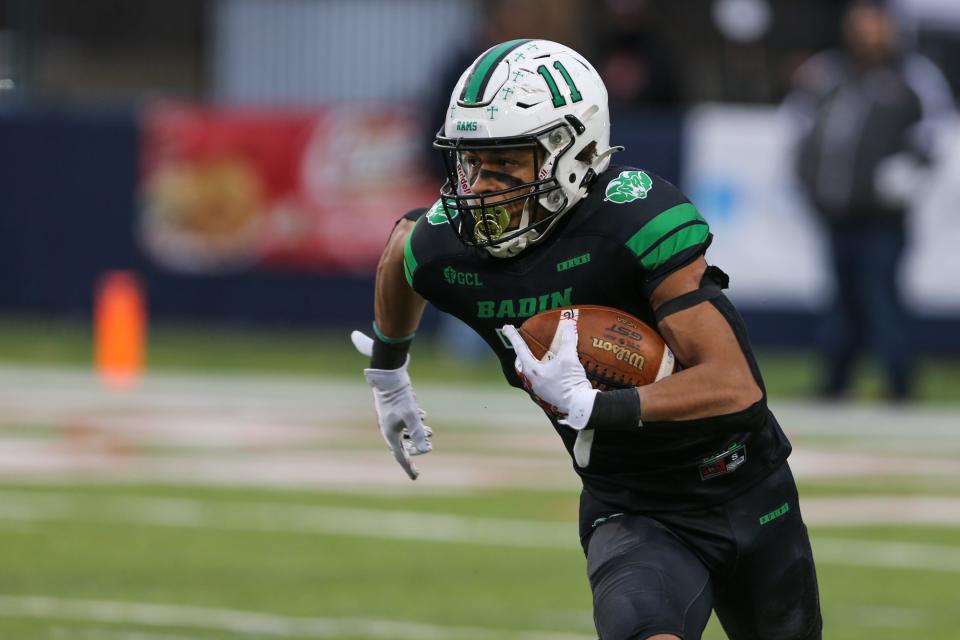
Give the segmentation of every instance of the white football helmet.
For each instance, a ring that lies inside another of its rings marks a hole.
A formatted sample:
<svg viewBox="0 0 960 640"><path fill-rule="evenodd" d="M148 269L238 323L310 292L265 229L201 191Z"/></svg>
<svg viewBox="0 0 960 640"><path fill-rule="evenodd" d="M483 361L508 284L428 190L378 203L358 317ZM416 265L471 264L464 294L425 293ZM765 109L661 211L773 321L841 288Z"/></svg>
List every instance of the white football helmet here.
<svg viewBox="0 0 960 640"><path fill-rule="evenodd" d="M442 151L449 179L441 191L441 207L464 244L483 247L495 257L509 257L544 239L563 214L585 197L595 177L609 166L610 155L623 147L609 147L610 126L607 91L598 73L580 54L565 46L551 41L522 39L505 42L487 50L463 73L453 91L443 128L438 133L433 147ZM531 149L535 180L490 193L475 194L464 159L466 152ZM519 225L511 229L508 205L524 201Z"/></svg>

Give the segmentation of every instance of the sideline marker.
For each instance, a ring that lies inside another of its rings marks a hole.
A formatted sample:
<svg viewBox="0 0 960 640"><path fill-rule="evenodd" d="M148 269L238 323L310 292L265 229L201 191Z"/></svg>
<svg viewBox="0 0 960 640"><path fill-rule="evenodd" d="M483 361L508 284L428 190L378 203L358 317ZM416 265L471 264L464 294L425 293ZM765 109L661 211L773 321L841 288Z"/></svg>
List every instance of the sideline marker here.
<svg viewBox="0 0 960 640"><path fill-rule="evenodd" d="M145 357L146 327L146 312L142 285L136 274L130 271L108 271L101 276L96 284L94 310L94 347L95 369L106 386L113 390L129 389L136 385L142 373Z"/></svg>

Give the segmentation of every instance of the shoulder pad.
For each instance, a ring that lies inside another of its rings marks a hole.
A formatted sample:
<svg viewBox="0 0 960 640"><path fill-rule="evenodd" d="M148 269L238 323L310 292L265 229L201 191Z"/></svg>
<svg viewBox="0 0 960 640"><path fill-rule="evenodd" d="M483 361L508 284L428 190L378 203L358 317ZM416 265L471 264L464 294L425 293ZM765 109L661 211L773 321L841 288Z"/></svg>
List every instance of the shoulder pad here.
<svg viewBox="0 0 960 640"><path fill-rule="evenodd" d="M629 249L637 258L645 270L652 271L691 248L707 242L710 234L708 224L693 204L671 183L655 174L630 167L615 167L602 174L597 182L598 211L591 217L593 221Z"/></svg>
<svg viewBox="0 0 960 640"><path fill-rule="evenodd" d="M417 208L408 212L401 217L400 220L409 220L414 222L420 218L428 209L424 208Z"/></svg>
<svg viewBox="0 0 960 640"><path fill-rule="evenodd" d="M404 273L409 284L413 287L413 277L418 268L424 264L440 257L463 252L465 248L458 239L454 230L450 228L450 221L443 209L440 199L439 200L418 217L414 226L407 238L404 247ZM456 212L452 212L454 219L456 219Z"/></svg>

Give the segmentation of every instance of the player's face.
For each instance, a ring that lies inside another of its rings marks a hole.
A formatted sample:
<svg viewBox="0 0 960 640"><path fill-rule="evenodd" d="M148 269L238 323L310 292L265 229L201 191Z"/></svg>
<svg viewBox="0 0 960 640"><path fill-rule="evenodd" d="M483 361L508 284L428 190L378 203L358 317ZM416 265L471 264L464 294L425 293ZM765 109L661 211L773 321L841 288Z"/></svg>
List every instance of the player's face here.
<svg viewBox="0 0 960 640"><path fill-rule="evenodd" d="M536 153L532 148L523 149L473 150L460 152L459 160L471 191L476 194L481 195L514 188L536 181ZM518 223L525 201L521 200L507 205L513 224ZM485 204L493 204L522 194L514 191L506 194L492 195L485 199Z"/></svg>
<svg viewBox="0 0 960 640"><path fill-rule="evenodd" d="M891 16L883 8L870 6L856 6L849 11L846 17L845 28L845 34L848 45L855 56L868 63L874 63L884 60L896 47L896 29Z"/></svg>

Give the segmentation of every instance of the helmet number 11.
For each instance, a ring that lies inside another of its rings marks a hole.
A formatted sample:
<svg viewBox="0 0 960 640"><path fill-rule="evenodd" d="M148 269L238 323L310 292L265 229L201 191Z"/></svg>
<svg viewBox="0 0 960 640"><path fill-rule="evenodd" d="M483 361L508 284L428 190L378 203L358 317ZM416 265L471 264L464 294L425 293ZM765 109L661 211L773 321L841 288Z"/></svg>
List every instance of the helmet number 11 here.
<svg viewBox="0 0 960 640"><path fill-rule="evenodd" d="M537 68L537 72L543 77L547 84L552 96L553 106L558 108L566 105L566 101L560 92L552 74L546 65L541 65ZM570 96L571 102L575 103L581 101L582 97L569 73L561 62L558 60L553 63L553 67L559 71L570 90Z"/></svg>

